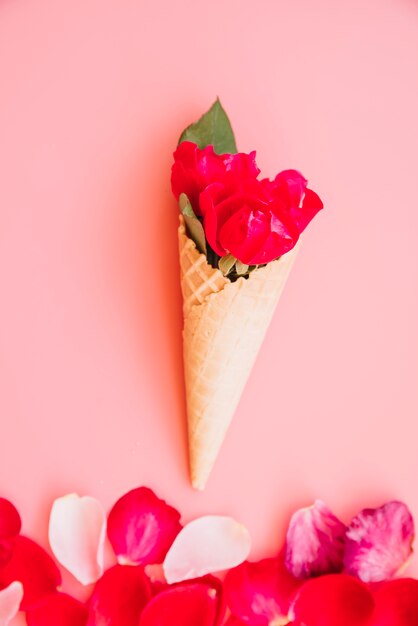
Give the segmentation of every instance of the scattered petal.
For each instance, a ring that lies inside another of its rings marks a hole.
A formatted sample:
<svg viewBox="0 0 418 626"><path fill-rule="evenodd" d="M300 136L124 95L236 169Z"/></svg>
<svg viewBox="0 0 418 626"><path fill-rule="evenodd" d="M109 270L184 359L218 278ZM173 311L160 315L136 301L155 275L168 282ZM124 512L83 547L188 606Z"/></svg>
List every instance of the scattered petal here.
<svg viewBox="0 0 418 626"><path fill-rule="evenodd" d="M374 602L371 594L364 584L352 577L344 574L331 574L307 581L301 588L297 594L290 612L290 618L294 626L366 626L373 612Z"/></svg>
<svg viewBox="0 0 418 626"><path fill-rule="evenodd" d="M386 583L382 585L375 591L374 596L376 607L371 626L417 626L418 622L418 580L408 579L398 579Z"/></svg>
<svg viewBox="0 0 418 626"><path fill-rule="evenodd" d="M297 578L304 578L331 573L336 573L342 571L344 554L346 526L334 515L322 501L318 500L312 506L296 511L291 518L286 540L286 565L289 571Z"/></svg>
<svg viewBox="0 0 418 626"><path fill-rule="evenodd" d="M143 609L151 597L151 589L150 584L141 566L116 565L104 573L101 579L97 582L90 602L87 626L138 626L138 622Z"/></svg>
<svg viewBox="0 0 418 626"><path fill-rule="evenodd" d="M181 528L179 512L159 498L148 488L140 487L129 492L116 502L108 517L108 536L120 564L139 564L144 565L162 563L167 552Z"/></svg>
<svg viewBox="0 0 418 626"><path fill-rule="evenodd" d="M14 581L8 586L0 591L0 626L7 626L18 613L23 596L23 587L22 583L18 581Z"/></svg>
<svg viewBox="0 0 418 626"><path fill-rule="evenodd" d="M0 498L0 566L7 562L11 556L15 538L19 535L21 528L21 519L17 510L11 502L4 498Z"/></svg>
<svg viewBox="0 0 418 626"><path fill-rule="evenodd" d="M254 563L246 562L228 572L224 583L226 602L233 615L254 626L267 626L271 623L278 624L280 619L284 619L288 614L291 600L302 583L293 577L286 568L282 558L270 558Z"/></svg>
<svg viewBox="0 0 418 626"><path fill-rule="evenodd" d="M414 524L412 516L405 504L393 501L388 503L377 509L364 509L353 519L348 529L344 562L347 573L357 576L365 582L380 582L394 577L406 564L412 553L412 545L414 538Z"/></svg>
<svg viewBox="0 0 418 626"><path fill-rule="evenodd" d="M197 578L206 574L228 569L237 566L247 558L250 550L250 537L246 528L231 518L219 516L204 516L193 521L186 525L178 535L167 554L163 564L165 576L168 583L174 583L189 579Z"/></svg>
<svg viewBox="0 0 418 626"><path fill-rule="evenodd" d="M208 578L174 585L156 595L146 607L142 614L139 626L187 626L216 626L222 622L224 611L222 599L221 584L214 579Z"/></svg>
<svg viewBox="0 0 418 626"><path fill-rule="evenodd" d="M85 626L87 622L88 612L86 606L68 595L61 593L54 593L49 596L41 603L25 614L28 626Z"/></svg>
<svg viewBox="0 0 418 626"><path fill-rule="evenodd" d="M106 516L101 504L95 499L89 496L81 497L76 494L70 494L54 501L51 511L49 525L49 540L52 551L59 562L80 582L84 585L88 585L97 581L103 573L104 551L104 545L106 537Z"/></svg>
<svg viewBox="0 0 418 626"><path fill-rule="evenodd" d="M23 536L18 536L15 542L13 553L10 559L0 570L0 587L6 587L15 581L19 581L23 584L24 594L21 606L21 610L28 610L55 590L61 583L61 575L59 569L46 551L31 540Z"/></svg>

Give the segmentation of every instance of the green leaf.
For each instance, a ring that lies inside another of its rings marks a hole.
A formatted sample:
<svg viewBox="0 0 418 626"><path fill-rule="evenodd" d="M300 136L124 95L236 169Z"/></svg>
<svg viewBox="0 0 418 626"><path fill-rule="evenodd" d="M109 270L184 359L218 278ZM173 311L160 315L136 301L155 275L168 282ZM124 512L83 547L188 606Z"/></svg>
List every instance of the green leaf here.
<svg viewBox="0 0 418 626"><path fill-rule="evenodd" d="M195 214L191 204L186 194L182 193L179 198L179 207L185 221L187 233L188 235L196 245L196 246L200 253L207 254L206 245L206 239L202 223L200 221Z"/></svg>
<svg viewBox="0 0 418 626"><path fill-rule="evenodd" d="M235 266L237 275L241 276L247 274L249 269L249 265L247 265L238 260L237 259Z"/></svg>
<svg viewBox="0 0 418 626"><path fill-rule="evenodd" d="M227 276L230 272L234 266L237 260L232 254L227 254L227 255L221 258L220 259L218 265L220 270L224 276Z"/></svg>
<svg viewBox="0 0 418 626"><path fill-rule="evenodd" d="M184 141L189 141L195 143L201 149L213 144L214 150L217 154L223 154L228 153L232 154L237 153L237 148L233 131L228 117L220 102L218 97L209 110L196 122L187 127L183 132L179 140L179 144Z"/></svg>

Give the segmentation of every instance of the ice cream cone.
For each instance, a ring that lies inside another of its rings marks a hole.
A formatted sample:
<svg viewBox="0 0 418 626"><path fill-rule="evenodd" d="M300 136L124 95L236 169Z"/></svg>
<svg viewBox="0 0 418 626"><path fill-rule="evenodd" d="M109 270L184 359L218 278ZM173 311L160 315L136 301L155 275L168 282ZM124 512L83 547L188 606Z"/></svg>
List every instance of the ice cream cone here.
<svg viewBox="0 0 418 626"><path fill-rule="evenodd" d="M205 255L199 253L193 241L187 236L183 219L181 215L179 230L179 246L183 300L184 325L183 338L185 381L186 389L191 480L195 488L204 489L268 327L296 255L296 247L279 259L253 271L247 279L241 277L233 283L218 270L208 265Z"/></svg>

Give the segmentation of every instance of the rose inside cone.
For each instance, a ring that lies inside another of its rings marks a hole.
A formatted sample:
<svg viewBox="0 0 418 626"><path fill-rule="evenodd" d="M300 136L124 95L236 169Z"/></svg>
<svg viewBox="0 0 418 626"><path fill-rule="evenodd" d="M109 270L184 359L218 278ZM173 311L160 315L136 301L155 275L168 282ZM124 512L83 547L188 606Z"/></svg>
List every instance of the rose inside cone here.
<svg viewBox="0 0 418 626"><path fill-rule="evenodd" d="M317 194L307 187L307 180L296 170L281 171L273 180L259 178L260 171L255 160L256 153L237 153L234 135L228 118L218 99L204 115L182 133L179 144L175 152L171 178L172 188L186 222L188 234L193 240L201 253L205 254L210 265L219 269L233 281L239 276L246 276L258 266L266 264L277 259L295 247L300 235L323 205Z"/></svg>
<svg viewBox="0 0 418 626"><path fill-rule="evenodd" d="M254 151L247 154L238 152L230 121L217 99L208 112L183 132L174 155L171 178L172 189L180 208L179 247L184 320L183 343L191 483L196 489L204 489L217 457L286 282L296 255L299 236L323 205L317 194L307 187L307 181L298 171L290 169L279 173L274 179L260 178Z"/></svg>
<svg viewBox="0 0 418 626"><path fill-rule="evenodd" d="M0 498L0 544L6 546L0 560L0 624L7 626L21 609L29 626L245 626L413 626L418 625L418 580L397 577L411 558L414 527L412 515L404 503L393 501L375 509L364 509L346 525L321 501L295 512L290 521L283 550L278 554L257 562L249 562L250 538L247 529L234 519L220 515L207 515L182 524L179 512L147 488L140 486L121 497L107 514L95 498L72 494L59 498L53 503L49 524L50 548L60 565L88 590L88 601L81 601L63 591L61 572L54 560L42 547L22 535L19 514L10 502ZM105 565L103 551L106 536L114 554Z"/></svg>

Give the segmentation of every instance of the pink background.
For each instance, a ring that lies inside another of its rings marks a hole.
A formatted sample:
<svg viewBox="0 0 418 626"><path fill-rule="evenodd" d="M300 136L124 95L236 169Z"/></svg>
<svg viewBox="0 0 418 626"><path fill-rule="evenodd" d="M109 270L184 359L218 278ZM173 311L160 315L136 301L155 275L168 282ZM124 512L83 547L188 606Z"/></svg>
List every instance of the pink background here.
<svg viewBox="0 0 418 626"><path fill-rule="evenodd" d="M279 548L290 512L320 496L346 519L360 507L397 497L408 502L418 520L417 457L418 424L418 218L416 200L418 125L418 4L412 0L324 1L243 0L111 1L3 0L0 5L0 423L0 489L20 507L26 533L45 543L48 510L54 497L72 491L96 495L108 508L121 493L145 483L182 510L185 519L208 512L233 514L249 527L254 541L254 559ZM259 163L266 176L288 167L301 168L327 206L311 226L206 492L194 493L188 484L181 354L181 312L176 241L177 210L168 186L171 155L180 131L209 106L218 93L231 116L241 150L257 149Z"/></svg>

